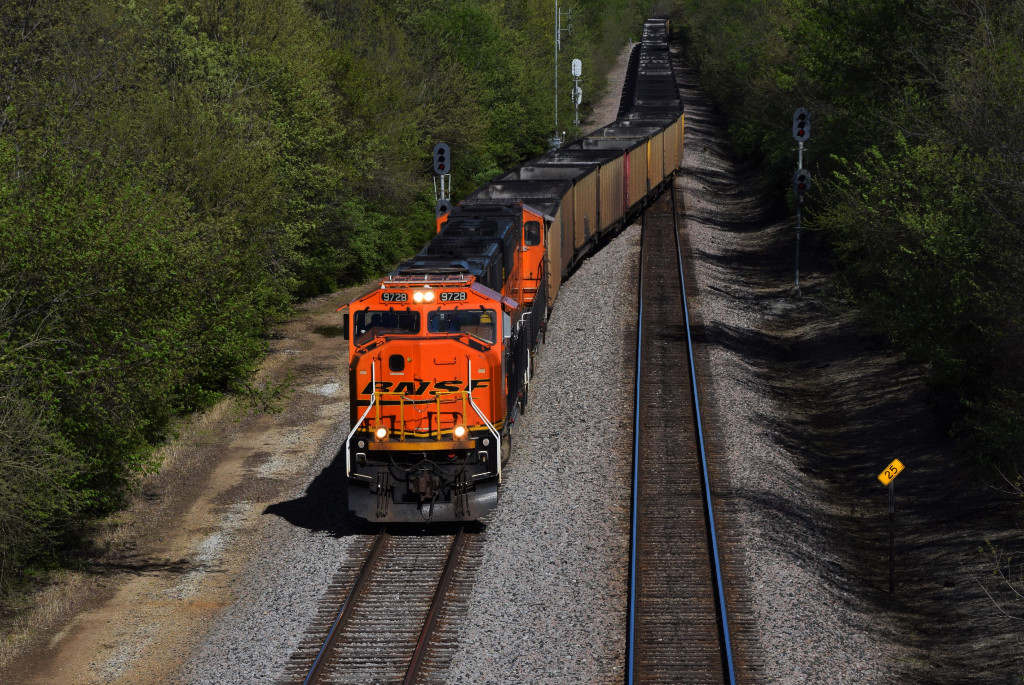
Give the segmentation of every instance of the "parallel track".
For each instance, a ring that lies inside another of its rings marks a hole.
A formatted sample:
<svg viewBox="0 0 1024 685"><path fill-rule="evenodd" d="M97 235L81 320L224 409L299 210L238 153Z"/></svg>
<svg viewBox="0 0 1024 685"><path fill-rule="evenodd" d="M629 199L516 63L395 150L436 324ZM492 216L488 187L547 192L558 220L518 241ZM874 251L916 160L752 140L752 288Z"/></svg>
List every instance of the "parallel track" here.
<svg viewBox="0 0 1024 685"><path fill-rule="evenodd" d="M334 612L326 613L313 631L319 638L307 639L292 659L286 682L308 685L315 683L417 683L440 615L469 537L462 525L454 534L428 535L394 535L386 529L381 530L367 550L364 562L354 579L335 583L323 600L337 607Z"/></svg>
<svg viewBox="0 0 1024 685"><path fill-rule="evenodd" d="M645 212L643 225L635 419L632 541L626 683L736 683L710 490L686 296L674 192L671 188Z"/></svg>

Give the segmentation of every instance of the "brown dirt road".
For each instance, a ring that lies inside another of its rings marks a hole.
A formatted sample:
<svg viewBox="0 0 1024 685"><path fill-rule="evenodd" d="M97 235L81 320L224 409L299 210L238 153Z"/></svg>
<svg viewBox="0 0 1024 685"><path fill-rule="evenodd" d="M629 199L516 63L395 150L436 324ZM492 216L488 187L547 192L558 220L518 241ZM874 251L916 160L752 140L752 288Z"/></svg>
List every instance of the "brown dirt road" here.
<svg viewBox="0 0 1024 685"><path fill-rule="evenodd" d="M302 485L314 458L348 418L346 358L341 349L336 308L348 302L359 289L349 289L304 304L296 317L276 329L255 384L273 387L285 383L286 396L277 400L281 413L249 413L230 400L195 418L163 452L164 468L142 483L140 495L128 510L108 521L98 541L108 551L95 557L82 571L69 574L36 597L35 610L26 612L5 638L0 681L12 683L166 683L223 607L231 602L230 588L252 551L244 544L264 522L263 510L286 490Z"/></svg>

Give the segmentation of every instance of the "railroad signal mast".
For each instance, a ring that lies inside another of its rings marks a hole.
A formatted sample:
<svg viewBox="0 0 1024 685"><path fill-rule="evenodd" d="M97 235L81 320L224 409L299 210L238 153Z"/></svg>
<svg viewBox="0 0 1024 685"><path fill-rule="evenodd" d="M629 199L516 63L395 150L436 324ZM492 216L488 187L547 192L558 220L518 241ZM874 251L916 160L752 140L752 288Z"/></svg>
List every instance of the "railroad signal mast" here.
<svg viewBox="0 0 1024 685"><path fill-rule="evenodd" d="M798 145L798 165L793 177L793 187L796 198L796 246L795 269L795 294L800 297L799 260L800 236L802 207L805 193L811 186L811 175L803 166L803 156L804 142L809 138L811 129L811 113L807 108L801 107L794 110L792 125L792 134Z"/></svg>
<svg viewBox="0 0 1024 685"><path fill-rule="evenodd" d="M450 148L446 143L438 142L433 149L433 169L435 174L434 183L435 199L436 203L435 214L438 218L451 211L451 201L450 194L451 180L450 176L451 164Z"/></svg>
<svg viewBox="0 0 1024 685"><path fill-rule="evenodd" d="M563 141L564 137L559 131L558 124L558 59L561 48L561 39L563 31L571 36L572 31L571 24L572 9L562 12L559 8L558 0L555 0L555 48L554 71L554 116L555 131L553 136L549 141L551 145L552 149L559 147ZM567 19L568 28L562 28L562 18L564 14Z"/></svg>

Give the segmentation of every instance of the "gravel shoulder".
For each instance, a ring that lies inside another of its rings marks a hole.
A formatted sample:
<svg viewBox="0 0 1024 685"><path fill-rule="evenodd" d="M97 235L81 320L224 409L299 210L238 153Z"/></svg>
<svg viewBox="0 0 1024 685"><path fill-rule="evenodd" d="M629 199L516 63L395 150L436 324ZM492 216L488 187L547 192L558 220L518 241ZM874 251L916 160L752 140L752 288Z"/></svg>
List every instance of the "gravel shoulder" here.
<svg viewBox="0 0 1024 685"><path fill-rule="evenodd" d="M462 637L444 682L457 683L618 683L623 679L629 535L633 360L635 346L636 282L640 231L633 226L589 260L563 286L550 319L547 341L538 354L537 376L531 384L528 412L515 426L512 457L496 510L488 518L486 547L468 604L472 609L455 632Z"/></svg>

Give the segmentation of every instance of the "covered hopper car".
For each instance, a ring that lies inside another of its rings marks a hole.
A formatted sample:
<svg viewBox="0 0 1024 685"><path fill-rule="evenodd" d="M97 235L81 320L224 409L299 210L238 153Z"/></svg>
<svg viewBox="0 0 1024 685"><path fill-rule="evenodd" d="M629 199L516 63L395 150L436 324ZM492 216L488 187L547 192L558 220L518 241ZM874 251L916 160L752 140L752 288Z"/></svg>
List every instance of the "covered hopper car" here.
<svg viewBox="0 0 1024 685"><path fill-rule="evenodd" d="M348 348L352 427L343 447L350 509L361 518L378 522L475 520L494 508L503 467L510 453L512 424L526 406L532 373L531 357L564 277L605 239L633 220L674 177L683 155L683 111L668 49L668 19L650 19L632 54L616 122L530 161L480 187L438 221L438 233L417 256L401 264L372 291L350 303L343 311Z"/></svg>

